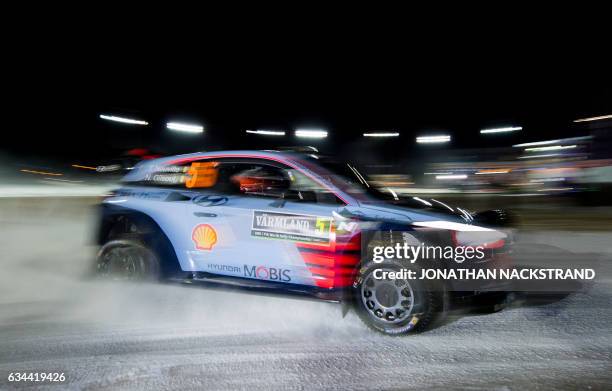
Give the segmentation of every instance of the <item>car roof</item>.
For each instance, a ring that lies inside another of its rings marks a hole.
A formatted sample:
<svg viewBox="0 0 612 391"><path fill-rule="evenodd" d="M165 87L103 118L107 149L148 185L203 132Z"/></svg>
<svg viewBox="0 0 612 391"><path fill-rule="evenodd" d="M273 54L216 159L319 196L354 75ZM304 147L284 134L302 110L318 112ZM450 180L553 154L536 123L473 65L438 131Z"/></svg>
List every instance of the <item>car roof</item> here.
<svg viewBox="0 0 612 391"><path fill-rule="evenodd" d="M160 166L184 164L197 160L207 158L244 158L265 159L287 164L292 165L296 165L295 157L299 156L299 154L281 151L265 150L230 150L228 151L198 152L187 154L169 156L161 158L144 161L136 165L133 170L126 175L123 179L124 182L131 182L144 180L148 175L158 171Z"/></svg>
<svg viewBox="0 0 612 391"><path fill-rule="evenodd" d="M292 154L285 152L270 150L230 150L228 151L196 152L194 153L177 155L165 157L148 161L147 163L152 165L179 164L182 162L187 162L199 159L198 158L236 156L243 156L257 158L275 157L277 158L283 156L289 157Z"/></svg>
<svg viewBox="0 0 612 391"><path fill-rule="evenodd" d="M299 157L304 154L292 152L268 150L233 150L231 151L199 152L189 154L177 155L142 162L135 166L133 170L122 179L123 182L137 182L145 180L150 175L158 171L160 166L184 164L197 160L207 158L241 158L264 159L278 162L289 166L298 169L317 182L331 191L346 204L351 204L351 197L339 191L323 181L309 169L300 163Z"/></svg>

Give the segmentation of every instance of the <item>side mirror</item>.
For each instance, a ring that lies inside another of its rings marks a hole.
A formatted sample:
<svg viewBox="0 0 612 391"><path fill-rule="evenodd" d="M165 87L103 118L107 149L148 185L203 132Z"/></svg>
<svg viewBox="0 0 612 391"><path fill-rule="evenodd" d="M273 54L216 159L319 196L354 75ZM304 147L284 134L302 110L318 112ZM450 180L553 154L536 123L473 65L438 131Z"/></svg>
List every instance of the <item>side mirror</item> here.
<svg viewBox="0 0 612 391"><path fill-rule="evenodd" d="M283 195L283 199L288 200L302 202L316 202L317 200L316 195L314 191L307 191L287 190Z"/></svg>
<svg viewBox="0 0 612 391"><path fill-rule="evenodd" d="M287 201L306 202L317 202L316 193L313 191L304 191L288 190L282 193L281 197L270 204L271 207L275 207L280 208L284 207L284 206Z"/></svg>

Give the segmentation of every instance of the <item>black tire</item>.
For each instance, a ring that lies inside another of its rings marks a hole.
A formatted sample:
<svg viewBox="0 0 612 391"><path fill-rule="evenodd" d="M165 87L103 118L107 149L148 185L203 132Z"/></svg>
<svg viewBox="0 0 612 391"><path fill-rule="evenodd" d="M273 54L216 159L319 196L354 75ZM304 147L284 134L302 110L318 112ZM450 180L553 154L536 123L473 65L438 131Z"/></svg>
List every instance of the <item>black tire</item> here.
<svg viewBox="0 0 612 391"><path fill-rule="evenodd" d="M373 262L362 267L354 285L352 295L355 311L363 322L370 328L376 331L387 335L396 336L421 332L429 329L446 313L447 303L447 294L442 286L433 281L413 280L376 280L373 275L376 268L391 271L399 271L407 267L399 263L386 261L378 264ZM411 265L412 270L418 270L415 265Z"/></svg>
<svg viewBox="0 0 612 391"><path fill-rule="evenodd" d="M160 265L158 256L141 242L134 238L126 235L126 237L113 239L104 244L98 253L95 265L95 272L97 276L117 280L155 281L160 279Z"/></svg>

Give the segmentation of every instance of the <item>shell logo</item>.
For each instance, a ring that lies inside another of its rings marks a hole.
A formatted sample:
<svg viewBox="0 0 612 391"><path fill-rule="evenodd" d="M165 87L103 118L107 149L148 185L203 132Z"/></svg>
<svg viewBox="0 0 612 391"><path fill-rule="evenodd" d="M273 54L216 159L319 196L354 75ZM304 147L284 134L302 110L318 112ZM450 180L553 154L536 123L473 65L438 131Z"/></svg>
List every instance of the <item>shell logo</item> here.
<svg viewBox="0 0 612 391"><path fill-rule="evenodd" d="M217 242L217 235L215 229L211 225L207 224L201 224L196 226L193 230L192 235L192 239L195 244L196 249L201 250L211 250Z"/></svg>

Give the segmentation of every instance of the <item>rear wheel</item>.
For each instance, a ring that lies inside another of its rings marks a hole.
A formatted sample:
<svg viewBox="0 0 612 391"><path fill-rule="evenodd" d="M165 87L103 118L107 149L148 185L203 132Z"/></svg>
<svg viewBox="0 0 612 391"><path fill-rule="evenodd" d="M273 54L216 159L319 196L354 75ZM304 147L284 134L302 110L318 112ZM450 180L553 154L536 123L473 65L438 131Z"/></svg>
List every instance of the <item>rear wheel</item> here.
<svg viewBox="0 0 612 391"><path fill-rule="evenodd" d="M116 239L108 242L101 248L98 254L96 264L96 273L98 276L117 280L155 280L159 278L159 261L154 252L150 250L143 244L133 239Z"/></svg>
<svg viewBox="0 0 612 391"><path fill-rule="evenodd" d="M353 295L356 312L364 323L371 328L379 332L390 335L401 335L414 332L424 331L433 325L435 320L445 311L445 292L428 281L408 279L375 278L375 271L380 270L377 274L378 278L385 272L396 272L401 270L405 267L398 263L386 262L379 264L373 263L362 268L353 290Z"/></svg>

